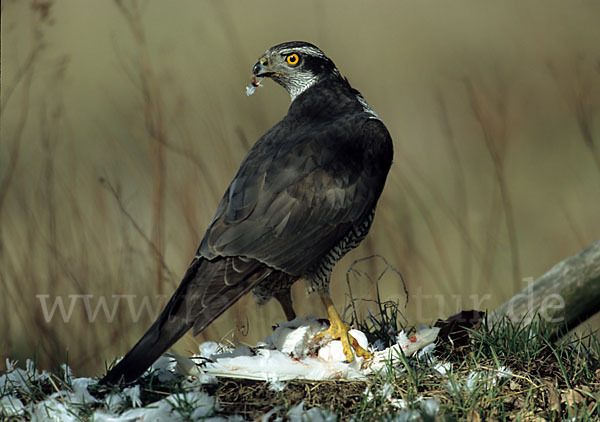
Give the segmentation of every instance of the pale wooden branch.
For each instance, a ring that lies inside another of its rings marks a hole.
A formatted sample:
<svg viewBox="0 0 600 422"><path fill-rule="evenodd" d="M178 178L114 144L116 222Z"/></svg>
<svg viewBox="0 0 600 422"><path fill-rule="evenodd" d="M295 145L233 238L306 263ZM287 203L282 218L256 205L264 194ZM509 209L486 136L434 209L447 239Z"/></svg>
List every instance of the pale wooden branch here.
<svg viewBox="0 0 600 422"><path fill-rule="evenodd" d="M505 316L514 322L522 321L527 324L539 316L548 323L548 328L557 335L561 335L569 329L574 327L596 313L600 311L600 239L578 253L558 263L537 280L494 311L489 317L489 321L493 323Z"/></svg>

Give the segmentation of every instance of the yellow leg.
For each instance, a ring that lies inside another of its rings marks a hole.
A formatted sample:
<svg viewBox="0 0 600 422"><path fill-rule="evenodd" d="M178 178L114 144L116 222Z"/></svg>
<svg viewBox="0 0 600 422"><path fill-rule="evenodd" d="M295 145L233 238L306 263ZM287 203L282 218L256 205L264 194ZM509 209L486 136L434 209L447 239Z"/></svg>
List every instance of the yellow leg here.
<svg viewBox="0 0 600 422"><path fill-rule="evenodd" d="M370 353L361 347L356 340L348 332L349 328L341 319L334 306L329 294L325 293L320 293L321 299L326 308L330 322L330 327L326 330L318 334L314 337L314 341L320 339L326 336L330 336L331 338L341 340L344 353L348 362L352 362L354 358L352 348L354 348L357 356L367 359L371 357Z"/></svg>

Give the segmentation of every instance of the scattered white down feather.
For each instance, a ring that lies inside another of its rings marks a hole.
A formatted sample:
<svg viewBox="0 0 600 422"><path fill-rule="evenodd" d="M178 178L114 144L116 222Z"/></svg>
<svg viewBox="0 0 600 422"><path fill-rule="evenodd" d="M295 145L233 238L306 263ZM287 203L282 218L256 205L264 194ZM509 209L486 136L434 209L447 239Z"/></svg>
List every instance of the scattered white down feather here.
<svg viewBox="0 0 600 422"><path fill-rule="evenodd" d="M4 395L0 400L0 415L8 417L12 416L15 417L24 414L25 410L25 406L19 398L11 395Z"/></svg>
<svg viewBox="0 0 600 422"><path fill-rule="evenodd" d="M386 381L380 388L373 385L368 386L365 391L367 401L373 401L376 397L388 402L397 409L402 410L395 420L412 420L411 418L419 417L419 412L414 410L415 404L418 404L422 411L435 420L439 412L439 403L436 399L419 396L412 401L407 401L401 398L392 397L395 389L394 385ZM376 394L374 393L373 388L378 388ZM414 420L422 420L418 418Z"/></svg>
<svg viewBox="0 0 600 422"><path fill-rule="evenodd" d="M140 387L139 385L135 385L134 387L124 388L123 390L123 394L131 401L132 405L132 407L136 408L141 406Z"/></svg>
<svg viewBox="0 0 600 422"><path fill-rule="evenodd" d="M167 422L171 421L175 422L192 421L208 421L209 417L213 416L217 406L215 398L203 392L195 391L174 394L151 404L145 407L128 410L117 416L109 412L99 411L95 411L93 420L96 422L119 422L142 421ZM190 417L184 416L177 410L184 404L194 409Z"/></svg>
<svg viewBox="0 0 600 422"><path fill-rule="evenodd" d="M512 378L513 372L508 368L504 366L500 366L496 369L492 369L485 371L470 371L466 378L455 381L456 380L448 381L446 385L448 391L455 393L462 391L473 391L479 384L483 383L488 388L497 384L500 380ZM439 369L438 372L442 373Z"/></svg>
<svg viewBox="0 0 600 422"><path fill-rule="evenodd" d="M15 363L6 358L5 362L6 366L6 372L0 378L0 391L5 392L15 391L19 390L30 391L31 386L31 382L43 381L49 378L50 374L44 370L45 371L38 371L33 361L29 359L26 360L25 369L18 368Z"/></svg>
<svg viewBox="0 0 600 422"><path fill-rule="evenodd" d="M60 401L54 398L48 398L42 402L35 404L31 413L31 422L73 422L78 421L81 419L76 416L77 412L73 410L71 403Z"/></svg>
<svg viewBox="0 0 600 422"><path fill-rule="evenodd" d="M441 363L436 363L433 367L433 369L437 371L440 375L447 376L452 370L452 364L449 362L445 362Z"/></svg>
<svg viewBox="0 0 600 422"><path fill-rule="evenodd" d="M257 77L253 76L251 82L251 83L246 86L246 95L249 96L253 95L258 87L261 87L262 85L261 83L264 78L260 77Z"/></svg>
<svg viewBox="0 0 600 422"><path fill-rule="evenodd" d="M332 412L328 410L317 408L304 409L304 402L302 402L298 405L293 407L288 411L286 415L290 422L337 422L337 415Z"/></svg>

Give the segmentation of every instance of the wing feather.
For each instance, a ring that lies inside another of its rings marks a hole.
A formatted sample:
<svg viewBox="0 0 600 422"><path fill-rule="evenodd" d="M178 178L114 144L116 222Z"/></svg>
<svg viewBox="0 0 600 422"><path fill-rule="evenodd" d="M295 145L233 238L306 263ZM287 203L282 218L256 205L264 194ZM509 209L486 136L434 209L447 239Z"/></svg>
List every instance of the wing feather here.
<svg viewBox="0 0 600 422"><path fill-rule="evenodd" d="M254 259L289 274L301 276L339 242L353 226L361 223L374 208L382 190L392 157L391 139L383 124L361 113L313 129L301 131L282 121L257 142L247 156L222 200L219 209L207 231L199 249L200 254L210 259L219 256L242 256Z"/></svg>

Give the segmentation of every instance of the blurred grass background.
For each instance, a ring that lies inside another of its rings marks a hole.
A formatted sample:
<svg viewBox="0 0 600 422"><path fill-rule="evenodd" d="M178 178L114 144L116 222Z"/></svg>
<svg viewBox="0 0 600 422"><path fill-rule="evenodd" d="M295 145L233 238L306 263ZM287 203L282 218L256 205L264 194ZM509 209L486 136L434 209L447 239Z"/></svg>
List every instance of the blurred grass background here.
<svg viewBox="0 0 600 422"><path fill-rule="evenodd" d="M600 31L600 3L591 1L421 2L304 1L300 2L252 1L26 1L2 1L2 73L0 163L0 356L24 360L37 352L41 368L68 360L78 375L99 373L106 362L127 351L152 322L145 310L135 319L125 299L115 303L112 295L129 295L137 313L145 296L156 312L174 290L188 265L221 196L251 144L286 113L290 97L270 80L250 98L244 95L253 63L269 46L288 40L309 40L323 49L381 116L395 140L395 161L369 238L338 265L331 282L334 299L341 310L348 302L345 271L355 259L379 253L404 275L410 297L404 314L411 325L429 323L465 308L493 309L552 266L600 237ZM285 318L276 302L259 308L248 295L197 338L187 337L176 348L188 354L199 341L224 339L253 343L270 333L272 324ZM293 293L298 314L326 315L318 299L307 297L300 282ZM379 283L382 299L406 301L400 279L389 272ZM72 316L65 322L58 312L47 323L39 295L48 295L47 307L59 296ZM354 297L375 299L375 285L365 277L350 278ZM375 258L359 264L375 279L383 265ZM109 317L101 307L93 323L88 317L103 296L107 299ZM362 315L374 306L369 302L360 302Z"/></svg>

